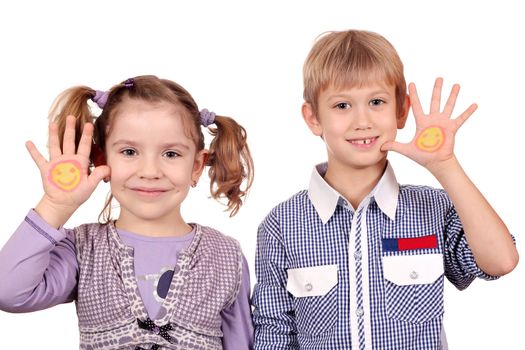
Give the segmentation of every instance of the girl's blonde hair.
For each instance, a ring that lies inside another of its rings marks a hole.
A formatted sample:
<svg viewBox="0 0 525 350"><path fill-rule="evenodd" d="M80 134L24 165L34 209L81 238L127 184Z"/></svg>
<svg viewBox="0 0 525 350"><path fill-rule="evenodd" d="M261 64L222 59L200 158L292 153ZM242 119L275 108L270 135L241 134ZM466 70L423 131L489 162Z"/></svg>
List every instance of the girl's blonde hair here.
<svg viewBox="0 0 525 350"><path fill-rule="evenodd" d="M349 30L347 31L325 33L320 36L309 53L303 67L304 89L303 95L305 102L309 102L316 113L318 107L317 100L321 91L331 86L335 88L347 88L360 87L375 82L382 82L395 86L396 100L396 105L398 116L402 114L406 95L406 84L403 71L403 65L394 47L381 35L369 31Z"/></svg>
<svg viewBox="0 0 525 350"><path fill-rule="evenodd" d="M112 87L107 94L107 100L100 115L95 118L87 101L95 99L97 91L85 86L76 86L65 91L57 97L52 106L49 114L50 120L58 123L60 143L62 146L66 117L70 115L76 116L76 145L78 146L84 123L94 123L93 147L90 156L92 165L96 166L105 163L105 141L111 131L112 120L115 115L116 108L127 98L141 100L153 103L164 101L183 108L183 122L195 144L198 152L205 148L204 137L201 129L200 112L196 103L188 91L178 84L170 80L160 79L155 76L136 76ZM253 163L247 143L246 130L233 119L229 117L216 115L214 121L215 127L210 126L208 129L213 138L210 145L209 154L206 164L209 168L210 186L210 191L214 199L227 198L227 210L231 211L230 216L234 216L243 204L243 200L252 184L253 180ZM112 196L110 195L102 212L99 217L100 222L109 222ZM246 182L243 189L242 182Z"/></svg>

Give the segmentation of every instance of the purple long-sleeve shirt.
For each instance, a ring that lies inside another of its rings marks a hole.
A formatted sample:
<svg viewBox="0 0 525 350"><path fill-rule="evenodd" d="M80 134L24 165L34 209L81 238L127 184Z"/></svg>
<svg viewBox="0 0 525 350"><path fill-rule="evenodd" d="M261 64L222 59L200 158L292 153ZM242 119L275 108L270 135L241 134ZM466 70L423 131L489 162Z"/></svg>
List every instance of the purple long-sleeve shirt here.
<svg viewBox="0 0 525 350"><path fill-rule="evenodd" d="M78 263L76 257L74 231L62 228L58 230L50 226L35 212L31 209L26 218L0 252L0 309L10 312L28 312L35 311L75 300L78 274ZM174 267L179 252L188 246L194 236L194 232L175 238L150 238L123 231L118 232L125 244L133 246L135 253L135 269L141 295L150 317L154 318L171 279L170 268ZM253 348L253 325L251 317L250 296L250 281L247 261L243 256L243 270L240 290L235 302L221 313L223 337L223 349L228 350L244 350Z"/></svg>

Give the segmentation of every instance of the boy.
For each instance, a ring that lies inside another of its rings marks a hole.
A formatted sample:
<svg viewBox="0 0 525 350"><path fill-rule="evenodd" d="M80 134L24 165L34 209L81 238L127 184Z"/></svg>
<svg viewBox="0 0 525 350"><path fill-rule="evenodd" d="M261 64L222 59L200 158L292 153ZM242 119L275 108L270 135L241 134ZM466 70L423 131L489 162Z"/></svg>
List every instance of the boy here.
<svg viewBox="0 0 525 350"><path fill-rule="evenodd" d="M378 34L361 31L327 33L314 45L304 65L304 91L303 118L314 135L322 137L327 149L328 161L314 168L309 189L298 193L272 210L259 227L256 260L257 281L253 298L256 332L255 349L446 349L446 341L442 326L444 275L459 289L464 289L477 277L489 280L510 272L519 261L512 237L505 225L463 171L453 152L454 138L458 129L476 109L475 103L455 119L450 119L460 87L455 84L443 111L440 107L442 79L436 79L429 114L424 116L414 84L410 84L407 97L402 64L393 46ZM391 166L386 157L389 150L399 152L427 168L443 186L444 191L421 186L398 185ZM416 121L416 135L409 144L394 142L397 130L404 127L411 104Z"/></svg>

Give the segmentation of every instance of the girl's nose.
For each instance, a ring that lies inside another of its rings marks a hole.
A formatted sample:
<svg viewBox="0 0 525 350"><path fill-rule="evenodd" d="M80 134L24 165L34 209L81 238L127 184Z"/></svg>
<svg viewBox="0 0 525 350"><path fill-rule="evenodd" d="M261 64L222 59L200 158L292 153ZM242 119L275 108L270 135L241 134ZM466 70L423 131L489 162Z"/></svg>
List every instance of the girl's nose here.
<svg viewBox="0 0 525 350"><path fill-rule="evenodd" d="M138 172L139 177L149 179L156 179L161 177L161 170L157 160L151 157L144 157L141 162L139 167Z"/></svg>

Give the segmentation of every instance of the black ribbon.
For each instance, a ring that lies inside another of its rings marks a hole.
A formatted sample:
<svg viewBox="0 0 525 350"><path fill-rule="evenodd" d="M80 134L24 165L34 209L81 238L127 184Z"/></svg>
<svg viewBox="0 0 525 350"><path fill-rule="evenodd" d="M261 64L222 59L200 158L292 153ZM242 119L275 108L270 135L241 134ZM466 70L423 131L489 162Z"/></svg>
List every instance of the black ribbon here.
<svg viewBox="0 0 525 350"><path fill-rule="evenodd" d="M137 321L139 328L153 332L153 333L161 336L162 338L171 343L172 339L168 332L169 331L174 329L170 323L162 326L157 326L154 321L149 318L143 321L137 318ZM151 350L156 350L160 348L156 343L152 345ZM140 347L136 347L135 350L147 350Z"/></svg>
<svg viewBox="0 0 525 350"><path fill-rule="evenodd" d="M159 349L159 345L155 344L154 343L150 349L151 350L157 350ZM138 347L138 346L134 349L137 350L148 350L141 347Z"/></svg>

